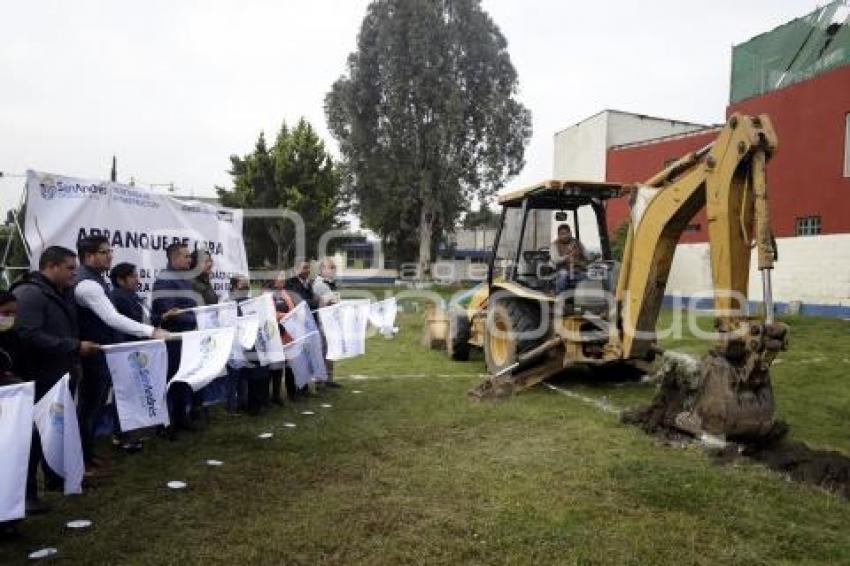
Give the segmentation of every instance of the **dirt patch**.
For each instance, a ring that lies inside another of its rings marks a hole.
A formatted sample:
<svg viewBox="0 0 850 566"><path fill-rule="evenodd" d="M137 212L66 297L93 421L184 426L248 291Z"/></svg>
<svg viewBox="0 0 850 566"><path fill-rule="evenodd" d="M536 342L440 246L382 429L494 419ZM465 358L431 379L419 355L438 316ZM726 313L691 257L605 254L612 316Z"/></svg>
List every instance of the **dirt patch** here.
<svg viewBox="0 0 850 566"><path fill-rule="evenodd" d="M709 450L713 458L718 464L731 464L741 458L747 458L785 475L794 481L820 487L838 495L845 499L850 499L850 457L835 451L814 449L801 442L784 440L788 427L784 422L777 421L775 428L768 437L758 442L753 442L742 439L731 443L724 450ZM649 406L623 412L621 419L624 423L636 426L651 435L669 442L695 441L692 437L668 425L683 406L682 399L674 390L664 395L660 393Z"/></svg>
<svg viewBox="0 0 850 566"><path fill-rule="evenodd" d="M742 455L763 464L769 468L787 475L795 481L817 486L837 494L846 499L850 499L850 457L835 451L816 450L800 442L786 441L768 445L743 445Z"/></svg>

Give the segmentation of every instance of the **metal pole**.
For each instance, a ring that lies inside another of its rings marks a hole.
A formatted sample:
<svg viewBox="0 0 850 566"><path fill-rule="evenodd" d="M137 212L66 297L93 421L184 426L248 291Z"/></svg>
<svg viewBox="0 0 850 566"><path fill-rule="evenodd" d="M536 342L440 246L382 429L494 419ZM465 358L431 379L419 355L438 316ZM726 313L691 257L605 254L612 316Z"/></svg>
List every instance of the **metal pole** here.
<svg viewBox="0 0 850 566"><path fill-rule="evenodd" d="M772 296L772 292L771 269L761 269L763 292L763 301L765 312L765 320L767 324L774 324L774 306Z"/></svg>

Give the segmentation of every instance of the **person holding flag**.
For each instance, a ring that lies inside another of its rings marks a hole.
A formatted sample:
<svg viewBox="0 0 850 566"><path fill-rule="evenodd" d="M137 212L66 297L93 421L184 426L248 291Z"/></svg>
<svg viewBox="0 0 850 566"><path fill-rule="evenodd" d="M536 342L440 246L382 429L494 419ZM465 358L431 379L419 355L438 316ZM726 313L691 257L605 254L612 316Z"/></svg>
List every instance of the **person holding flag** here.
<svg viewBox="0 0 850 566"><path fill-rule="evenodd" d="M273 283L273 298L278 322L288 313L294 310L296 306L305 300L297 293L287 289L287 280L282 271ZM272 393L272 402L279 405L283 404L281 386L284 381L288 398L293 402L298 394L292 369L285 361L281 368L271 370ZM281 329L281 339L284 345L292 342L293 338L285 329Z"/></svg>
<svg viewBox="0 0 850 566"><path fill-rule="evenodd" d="M35 402L40 401L60 380L65 374L78 375L80 359L96 354L100 349L100 345L92 341L79 339L76 308L70 295L77 266L77 255L69 249L59 246L48 246L39 258L39 271L27 274L15 283L11 290L17 300L18 309L14 328L20 342L20 356L16 362L19 378L35 383ZM38 498L37 473L39 465L43 471L48 489L59 488L61 480L45 461L39 436L34 428L28 471L26 505L28 515L46 512L50 508Z"/></svg>
<svg viewBox="0 0 850 566"><path fill-rule="evenodd" d="M160 271L153 285L152 322L170 332L183 332L195 330L197 325L195 315L192 309L198 306L198 296L193 287L191 267L191 256L188 245L182 242L176 242L166 247L167 267ZM192 389L186 384L178 383L168 389L170 420L173 426L169 433L172 439L176 429L191 429L189 417L192 399ZM168 341L167 345L168 359L168 380L178 371L180 364L181 344L177 341Z"/></svg>
<svg viewBox="0 0 850 566"><path fill-rule="evenodd" d="M134 320L118 312L109 297L111 289L105 277L112 264L112 250L107 237L93 234L78 241L77 248L82 265L76 275L73 293L77 309L80 338L103 345L120 342L125 335L141 338L167 339L168 332ZM99 352L82 360L82 378L77 390L77 398L80 433L87 473L92 476L92 468L100 466L100 462L95 460L94 453L95 425L98 412L105 404L111 384L111 376L103 353Z"/></svg>

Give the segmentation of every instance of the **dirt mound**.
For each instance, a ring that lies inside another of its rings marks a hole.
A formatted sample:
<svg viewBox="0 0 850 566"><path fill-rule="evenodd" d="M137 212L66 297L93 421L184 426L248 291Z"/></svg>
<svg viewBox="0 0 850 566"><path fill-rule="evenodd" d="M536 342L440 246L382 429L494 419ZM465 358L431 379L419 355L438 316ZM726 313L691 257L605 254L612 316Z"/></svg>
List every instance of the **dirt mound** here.
<svg viewBox="0 0 850 566"><path fill-rule="evenodd" d="M784 441L769 445L747 445L743 447L742 455L759 462L771 469L786 474L795 481L821 487L837 494L846 499L850 499L850 457L835 451L816 450L800 442Z"/></svg>

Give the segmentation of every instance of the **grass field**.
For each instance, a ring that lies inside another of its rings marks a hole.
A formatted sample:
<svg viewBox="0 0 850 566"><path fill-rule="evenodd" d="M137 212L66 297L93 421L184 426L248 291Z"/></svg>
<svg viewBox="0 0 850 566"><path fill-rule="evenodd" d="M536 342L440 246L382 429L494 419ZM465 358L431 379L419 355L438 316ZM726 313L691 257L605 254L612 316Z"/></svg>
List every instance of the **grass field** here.
<svg viewBox="0 0 850 566"><path fill-rule="evenodd" d="M344 388L254 417L228 418L216 411L209 427L174 442L151 440L141 455L115 456L113 481L80 497L49 496L54 512L22 524L20 538L0 547L0 564L22 562L28 551L48 545L57 547L63 562L77 564L395 564L399 563L646 564L723 564L850 563L850 503L820 490L791 482L757 464L715 465L696 447L672 448L579 401L540 387L504 402L475 404L466 400L465 392L478 382L483 362L455 363L419 345L421 317L404 314L401 334L390 342L378 336L369 340L366 356L337 365ZM793 346L773 372L780 413L789 421L796 439L850 453L850 322L801 318L792 320ZM566 387L625 407L650 399L650 387L567 383ZM687 336L666 341L666 346L699 352L706 346ZM80 518L94 520L93 529L78 533L65 532L64 522ZM168 491L165 482L176 479L189 482L185 492ZM225 462L216 469L203 464L211 457ZM275 437L263 441L256 436L268 430ZM298 411L310 408L317 415L304 417ZM297 422L297 429L282 428L285 421Z"/></svg>

